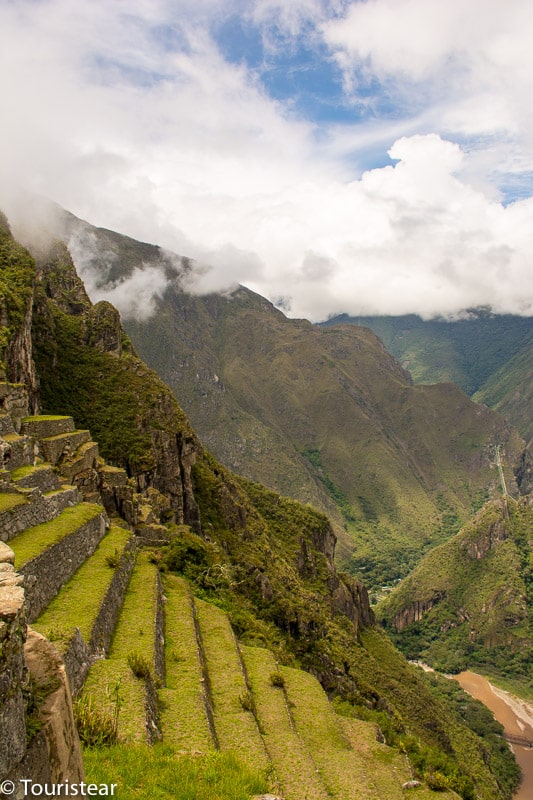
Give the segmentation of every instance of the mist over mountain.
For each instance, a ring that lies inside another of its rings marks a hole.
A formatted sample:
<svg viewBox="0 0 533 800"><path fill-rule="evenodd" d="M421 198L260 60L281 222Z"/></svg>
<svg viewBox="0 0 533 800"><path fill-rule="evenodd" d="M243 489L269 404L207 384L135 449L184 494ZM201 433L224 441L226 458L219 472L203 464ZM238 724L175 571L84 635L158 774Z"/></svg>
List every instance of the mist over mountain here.
<svg viewBox="0 0 533 800"><path fill-rule="evenodd" d="M516 488L514 470L523 454L524 442L502 417L474 403L454 384L414 385L410 376L367 328L354 326L317 327L304 320L290 320L265 299L242 287L226 294L194 295L185 290L197 265L187 259L103 229L95 228L63 212L55 220L56 231L68 244L78 268L96 298L121 298L125 326L138 352L173 389L204 441L223 463L244 476L326 511L332 518L339 541L338 555L342 562L374 586L404 576L428 548L453 533L470 512L499 487L494 461L496 444L505 449L505 468L510 485ZM151 292L147 300L140 286Z"/></svg>

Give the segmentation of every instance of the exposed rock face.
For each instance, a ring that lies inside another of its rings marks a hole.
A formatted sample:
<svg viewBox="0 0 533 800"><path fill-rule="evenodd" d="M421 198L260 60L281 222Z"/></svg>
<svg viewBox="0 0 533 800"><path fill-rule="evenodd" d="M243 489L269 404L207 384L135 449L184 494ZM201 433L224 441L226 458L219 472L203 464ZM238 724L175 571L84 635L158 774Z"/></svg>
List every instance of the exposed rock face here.
<svg viewBox="0 0 533 800"><path fill-rule="evenodd" d="M11 340L8 346L6 356L6 376L10 382L24 384L28 397L28 408L30 413L35 414L39 413L40 408L39 391L39 381L33 356L31 328L33 316L33 296L29 297L27 307L22 328Z"/></svg>
<svg viewBox="0 0 533 800"><path fill-rule="evenodd" d="M87 344L104 352L111 353L119 357L122 355L122 343L124 336L119 313L110 303L103 301L94 305L90 310L88 317L88 327L89 331Z"/></svg>
<svg viewBox="0 0 533 800"><path fill-rule="evenodd" d="M502 516L498 516L486 525L481 524L474 528L475 536L470 536L463 541L461 545L472 559L481 560L486 557L489 552L497 543L505 541L511 534L509 527L506 523L505 514L505 500L500 503L503 509ZM474 526L477 520L483 520L483 509L474 520Z"/></svg>
<svg viewBox="0 0 533 800"><path fill-rule="evenodd" d="M56 650L44 637L27 628L24 591L20 584L21 578L13 569L14 554L7 545L1 544L0 550L0 780L7 778L15 782L26 779L41 783L57 783L67 780L74 782L83 780L84 775L81 751L74 721L71 696L64 666ZM29 697L37 697L37 693L45 698L33 711L42 726L27 745L26 712Z"/></svg>
<svg viewBox="0 0 533 800"><path fill-rule="evenodd" d="M0 545L0 726L0 777L5 776L13 765L23 757L26 747L25 706L23 692L27 686L23 649L26 636L26 623L23 588L13 584L15 573L13 567L14 553L5 545Z"/></svg>
<svg viewBox="0 0 533 800"><path fill-rule="evenodd" d="M418 621L445 597L445 593L438 593L430 599L419 601L415 601L400 611L393 619L393 625L399 632L411 624Z"/></svg>
<svg viewBox="0 0 533 800"><path fill-rule="evenodd" d="M25 662L30 674L33 688L48 693L39 709L39 718L42 726L31 742L23 762L9 774L11 779L30 778L35 782L53 784L68 781L75 783L84 780L84 772L81 748L74 720L71 694L64 665L54 647L43 636L29 629L24 651Z"/></svg>

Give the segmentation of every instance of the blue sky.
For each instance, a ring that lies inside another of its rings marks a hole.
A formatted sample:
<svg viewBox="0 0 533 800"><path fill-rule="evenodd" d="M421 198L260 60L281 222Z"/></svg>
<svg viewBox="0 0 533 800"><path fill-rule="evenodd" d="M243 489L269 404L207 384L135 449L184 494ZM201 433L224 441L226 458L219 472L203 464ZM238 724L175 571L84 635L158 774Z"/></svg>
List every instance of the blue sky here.
<svg viewBox="0 0 533 800"><path fill-rule="evenodd" d="M273 299L280 298L291 314L318 320L338 312L452 314L474 305L492 305L496 310L533 314L533 127L531 49L533 38L533 7L528 0L447 0L197 0L11 0L0 5L0 88L3 100L3 123L0 129L0 203L16 217L18 187L46 195L87 220L195 257L199 266L189 291L221 290L240 282ZM135 287L119 286L113 300L128 314L128 294L143 282L163 292L165 282L151 280L140 264Z"/></svg>

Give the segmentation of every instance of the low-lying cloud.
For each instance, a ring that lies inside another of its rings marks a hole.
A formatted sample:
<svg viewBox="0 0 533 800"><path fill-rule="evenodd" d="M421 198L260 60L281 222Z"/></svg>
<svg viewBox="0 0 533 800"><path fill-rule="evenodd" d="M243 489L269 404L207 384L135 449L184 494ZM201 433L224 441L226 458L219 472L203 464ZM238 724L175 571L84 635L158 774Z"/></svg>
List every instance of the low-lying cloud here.
<svg viewBox="0 0 533 800"><path fill-rule="evenodd" d="M365 3L257 0L252 4L207 0L195 2L82 0L74 6L67 0L16 0L0 7L0 88L4 113L0 130L0 203L10 211L12 188L19 185L48 196L82 218L196 259L199 265L187 277L187 287L196 292L216 291L241 283L283 304L294 315L319 320L337 312L452 314L470 306L491 305L496 311L533 314L533 201L528 193L504 204L503 185L523 185L533 173L533 115L527 101L533 87L528 55L533 19L526 0L504 7L499 3L422 0L373 0ZM271 50L308 34L308 45L327 47L343 76L346 105L375 107L352 124L320 123L297 114L290 104L267 96L259 70L227 61L216 41L216 27L229 12L261 28ZM125 315L150 314L168 284L168 272L141 266L119 284L103 289L77 250L74 254L93 299L111 299ZM385 95L371 95L374 82L399 103L397 114L380 117ZM378 149L382 166L365 167L362 154Z"/></svg>

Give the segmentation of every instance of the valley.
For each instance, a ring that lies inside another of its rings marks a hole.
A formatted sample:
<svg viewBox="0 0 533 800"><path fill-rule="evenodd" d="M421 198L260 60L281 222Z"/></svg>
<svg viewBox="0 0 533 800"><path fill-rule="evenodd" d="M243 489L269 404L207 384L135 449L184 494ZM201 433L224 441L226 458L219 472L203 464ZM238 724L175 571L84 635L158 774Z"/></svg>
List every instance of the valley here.
<svg viewBox="0 0 533 800"><path fill-rule="evenodd" d="M238 776L243 800L253 792L282 791L284 797L327 797L391 800L403 798L410 778L420 782L416 796L429 800L432 788L464 800L508 800L513 779L501 785L495 766L502 757L497 733L490 744L470 728L456 708L426 684L376 625L364 583L336 568L337 540L346 564L359 546L354 530L369 536L361 564L372 551L381 574L404 575L432 543L447 515L451 528L501 482L490 453L505 443L503 469L510 491L526 490L510 465L524 454L524 442L500 416L473 404L456 386L416 387L374 336L363 330L324 332L303 321L290 321L253 293L238 289L233 299L208 297L197 331L210 321L219 358L213 392L238 397L239 407L270 421L283 452L296 451L323 505L336 505L336 528L321 511L228 470L207 449L165 383L141 361L116 311L106 300L92 305L65 245L55 241L29 255L12 237L5 221L1 232L3 327L2 439L4 563L25 575L29 620L64 656L69 683L76 697L87 770L97 781L109 779L115 762L130 798L136 785L173 764L184 776L194 770L190 754L199 760L194 785L201 786L206 774ZM202 307L177 291L185 317L194 319ZM250 335L238 349L244 319ZM265 451L273 468L278 450ZM228 386L231 375L249 378ZM350 433L346 419L357 421Z"/></svg>

